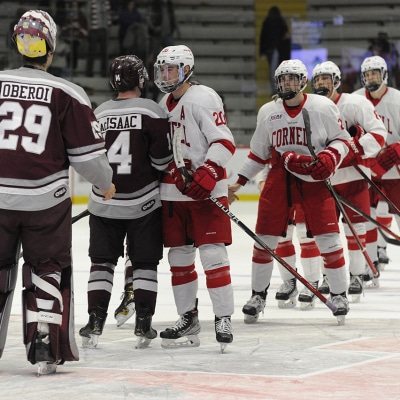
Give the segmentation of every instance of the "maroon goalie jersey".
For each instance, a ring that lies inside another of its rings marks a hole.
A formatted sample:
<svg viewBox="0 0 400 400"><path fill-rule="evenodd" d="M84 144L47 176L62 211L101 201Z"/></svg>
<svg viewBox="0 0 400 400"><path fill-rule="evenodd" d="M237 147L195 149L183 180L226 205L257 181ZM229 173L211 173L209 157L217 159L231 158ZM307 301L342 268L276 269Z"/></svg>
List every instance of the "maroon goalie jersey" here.
<svg viewBox="0 0 400 400"><path fill-rule="evenodd" d="M23 67L18 69L0 72L0 208L18 210L40 210L50 208L69 197L69 167L73 166L76 171L101 189L108 189L111 184L112 172L105 155L104 141L98 129L98 124L90 106L90 101L82 88L65 80L38 69Z"/></svg>
<svg viewBox="0 0 400 400"><path fill-rule="evenodd" d="M172 149L167 116L158 104L150 99L138 98L110 100L100 105L95 111L100 131L105 138L108 159L113 171L113 182L116 187L116 193L113 199L106 202L102 201L99 190L93 187L88 207L90 213L103 217L121 219L129 219L140 218L161 206L159 187L159 179L160 172L165 170L172 159Z"/></svg>

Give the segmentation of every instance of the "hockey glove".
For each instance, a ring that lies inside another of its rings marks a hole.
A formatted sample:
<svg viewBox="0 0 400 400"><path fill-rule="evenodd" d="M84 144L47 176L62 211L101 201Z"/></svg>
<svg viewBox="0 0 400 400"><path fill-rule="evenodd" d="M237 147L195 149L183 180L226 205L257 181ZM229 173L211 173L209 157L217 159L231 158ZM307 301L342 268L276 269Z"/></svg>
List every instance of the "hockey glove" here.
<svg viewBox="0 0 400 400"><path fill-rule="evenodd" d="M283 163L284 167L290 172L305 175L310 175L310 167L314 161L311 156L297 154L292 151L288 151L282 154Z"/></svg>
<svg viewBox="0 0 400 400"><path fill-rule="evenodd" d="M217 180L221 179L224 175L224 168L218 165L211 161L208 160L194 172L192 176L193 179L189 186L185 189L184 194L190 197L194 200L206 200L210 195L216 184Z"/></svg>
<svg viewBox="0 0 400 400"><path fill-rule="evenodd" d="M187 183L183 178L176 165L175 162L171 162L168 167L169 171L170 174L175 184L175 185L181 193L183 193L187 185Z"/></svg>
<svg viewBox="0 0 400 400"><path fill-rule="evenodd" d="M349 151L347 155L343 161L341 165L343 167L349 166L354 161L355 163L359 163L361 159L364 154L364 150L361 144L360 144L357 136L354 136L348 143Z"/></svg>
<svg viewBox="0 0 400 400"><path fill-rule="evenodd" d="M371 167L376 175L381 176L385 174L389 170L398 162L400 161L400 143L397 142L390 145L382 152L376 157L376 163L371 163L373 164Z"/></svg>
<svg viewBox="0 0 400 400"><path fill-rule="evenodd" d="M352 125L348 130L349 134L354 138L356 137L359 138L365 134L365 132L363 128L361 126L357 125Z"/></svg>
<svg viewBox="0 0 400 400"><path fill-rule="evenodd" d="M317 155L316 163L312 166L311 171L311 177L315 180L324 180L329 178L335 171L335 169L340 159L340 156L336 149L328 147Z"/></svg>

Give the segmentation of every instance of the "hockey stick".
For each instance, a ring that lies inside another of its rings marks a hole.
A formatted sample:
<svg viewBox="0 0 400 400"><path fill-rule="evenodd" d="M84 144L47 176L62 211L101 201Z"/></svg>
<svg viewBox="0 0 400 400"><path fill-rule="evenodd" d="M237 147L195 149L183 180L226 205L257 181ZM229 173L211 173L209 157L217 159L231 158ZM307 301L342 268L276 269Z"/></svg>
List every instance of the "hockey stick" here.
<svg viewBox="0 0 400 400"><path fill-rule="evenodd" d="M359 173L369 184L388 204L396 213L396 214L400 216L400 211L399 209L387 196L368 176L356 163L352 162L351 164Z"/></svg>
<svg viewBox="0 0 400 400"><path fill-rule="evenodd" d="M79 214L73 217L72 216L71 223L73 224L83 218L90 215L89 211L86 209Z"/></svg>
<svg viewBox="0 0 400 400"><path fill-rule="evenodd" d="M278 262L295 277L317 297L334 313L337 311L337 307L318 291L303 277L292 267L263 241L258 235L251 230L237 217L216 198L210 195L208 199L210 200L224 213L255 241L263 248ZM183 178L189 182L193 179L188 170L186 169L181 150L181 143L183 132L182 128L179 128L174 131L173 144L173 148L174 160L177 167Z"/></svg>
<svg viewBox="0 0 400 400"><path fill-rule="evenodd" d="M365 247L362 244L353 225L350 220L342 204L339 200L337 195L329 180L325 179L324 181L327 187L335 201L337 206L348 226L357 243L357 244L369 266L374 276L379 274L376 268L368 254ZM311 131L310 120L308 110L303 107L302 109L302 113L306 130L307 146L311 154L315 161L317 161L317 157L314 150L312 146L311 137Z"/></svg>
<svg viewBox="0 0 400 400"><path fill-rule="evenodd" d="M378 229L383 230L395 238L396 238L400 245L400 236L381 223L370 216L352 204L347 200L338 195L338 199L339 199L341 203L345 205L378 227Z"/></svg>

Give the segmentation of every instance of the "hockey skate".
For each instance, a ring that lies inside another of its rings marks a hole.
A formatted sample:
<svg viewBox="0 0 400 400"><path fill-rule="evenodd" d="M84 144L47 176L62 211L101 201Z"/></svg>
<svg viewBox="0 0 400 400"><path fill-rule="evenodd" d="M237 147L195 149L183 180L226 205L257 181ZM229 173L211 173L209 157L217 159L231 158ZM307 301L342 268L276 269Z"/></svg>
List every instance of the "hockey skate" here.
<svg viewBox="0 0 400 400"><path fill-rule="evenodd" d="M244 324L251 324L256 323L259 317L260 311L264 316L264 310L266 303L266 291L262 292L254 292L251 297L243 307L242 311L244 315Z"/></svg>
<svg viewBox="0 0 400 400"><path fill-rule="evenodd" d="M152 319L152 315L148 308L143 308L139 309L136 315L135 334L138 338L135 348L139 349L140 348L144 348L148 347L151 341L152 340L157 337L157 331L151 327Z"/></svg>
<svg viewBox="0 0 400 400"><path fill-rule="evenodd" d="M389 262L390 261L387 255L386 248L387 247L383 247L379 246L377 248L378 261L379 265L379 270L382 271L384 270L386 266Z"/></svg>
<svg viewBox="0 0 400 400"><path fill-rule="evenodd" d="M45 375L55 373L57 366L55 358L52 354L50 346L49 335L38 332L36 341L35 354L36 359L38 367L37 376Z"/></svg>
<svg viewBox="0 0 400 400"><path fill-rule="evenodd" d="M276 293L275 298L278 302L278 307L283 309L286 308L294 308L297 303L297 298L298 292L296 284L296 278L290 278L292 279L285 280Z"/></svg>
<svg viewBox="0 0 400 400"><path fill-rule="evenodd" d="M300 306L301 310L310 310L314 308L315 304L316 295L310 290L306 287L304 287L302 291L300 293L298 297L298 301L300 302ZM310 284L316 289L318 289L318 281L314 282Z"/></svg>
<svg viewBox="0 0 400 400"><path fill-rule="evenodd" d="M233 332L231 321L231 317L230 316L220 317L215 316L215 324L216 340L220 343L221 353L223 353L227 345L233 341L233 336L232 332Z"/></svg>
<svg viewBox="0 0 400 400"><path fill-rule="evenodd" d="M330 294L330 289L327 277L326 275L323 275L323 279L321 284L318 289L321 294L328 295Z"/></svg>
<svg viewBox="0 0 400 400"><path fill-rule="evenodd" d="M360 301L361 295L363 292L363 275L354 275L350 274L350 284L348 290L348 294L352 296L352 301L353 303L357 303Z"/></svg>
<svg viewBox="0 0 400 400"><path fill-rule="evenodd" d="M378 288L379 286L379 278L380 274L379 269L379 263L376 261L374 261L374 265L377 270L378 273L374 276L369 266L367 265L366 264L366 269L363 275L363 283L364 281L363 287L366 288Z"/></svg>
<svg viewBox="0 0 400 400"><path fill-rule="evenodd" d="M174 326L168 328L160 333L160 337L162 338L161 346L164 348L189 347L197 347L200 345L200 341L198 335L201 329L198 319L198 311L196 306L196 308L183 314L179 318L176 322ZM182 338L184 340L178 340Z"/></svg>
<svg viewBox="0 0 400 400"><path fill-rule="evenodd" d="M114 316L117 321L117 327L121 326L129 319L134 315L135 311L135 307L134 292L131 284L126 288L121 297L121 303L115 311Z"/></svg>
<svg viewBox="0 0 400 400"><path fill-rule="evenodd" d="M340 325L344 325L345 321L345 317L347 314L349 310L349 302L345 294L346 293L335 295L331 294L332 303L337 309L338 310L332 314L337 317L338 324Z"/></svg>
<svg viewBox="0 0 400 400"><path fill-rule="evenodd" d="M82 338L82 347L87 348L96 348L98 343L98 338L102 333L107 316L107 312L99 307L96 310L92 311L89 316L89 321L86 326L80 329L79 333Z"/></svg>

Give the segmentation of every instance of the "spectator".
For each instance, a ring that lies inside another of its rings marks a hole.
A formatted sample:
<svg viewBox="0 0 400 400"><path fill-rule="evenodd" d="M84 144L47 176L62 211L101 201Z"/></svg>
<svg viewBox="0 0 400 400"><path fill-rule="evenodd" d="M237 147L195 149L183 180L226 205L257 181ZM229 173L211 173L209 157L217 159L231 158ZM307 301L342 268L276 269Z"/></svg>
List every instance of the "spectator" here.
<svg viewBox="0 0 400 400"><path fill-rule="evenodd" d="M112 24L112 18L110 4L109 0L88 0L87 4L88 34L88 46L87 57L86 74L89 78L93 76L93 67L95 58L99 56L101 61L100 66L100 74L102 77L106 77L108 69L108 49L109 29Z"/></svg>
<svg viewBox="0 0 400 400"><path fill-rule="evenodd" d="M136 32L136 28L137 24L143 24L147 31L147 26L143 17L138 9L134 0L127 0L124 4L119 13L119 33L118 35L121 54L135 54L145 62L146 62L146 53L142 51L138 51L138 48L143 40L145 40L144 46L146 46L147 38L139 37Z"/></svg>
<svg viewBox="0 0 400 400"><path fill-rule="evenodd" d="M282 16L279 7L273 5L269 10L267 15L263 22L260 37L259 49L260 59L267 59L269 68L269 80L271 88L271 96L277 93L274 83L274 73L279 64L284 60L290 59L291 41L289 29L285 20Z"/></svg>

